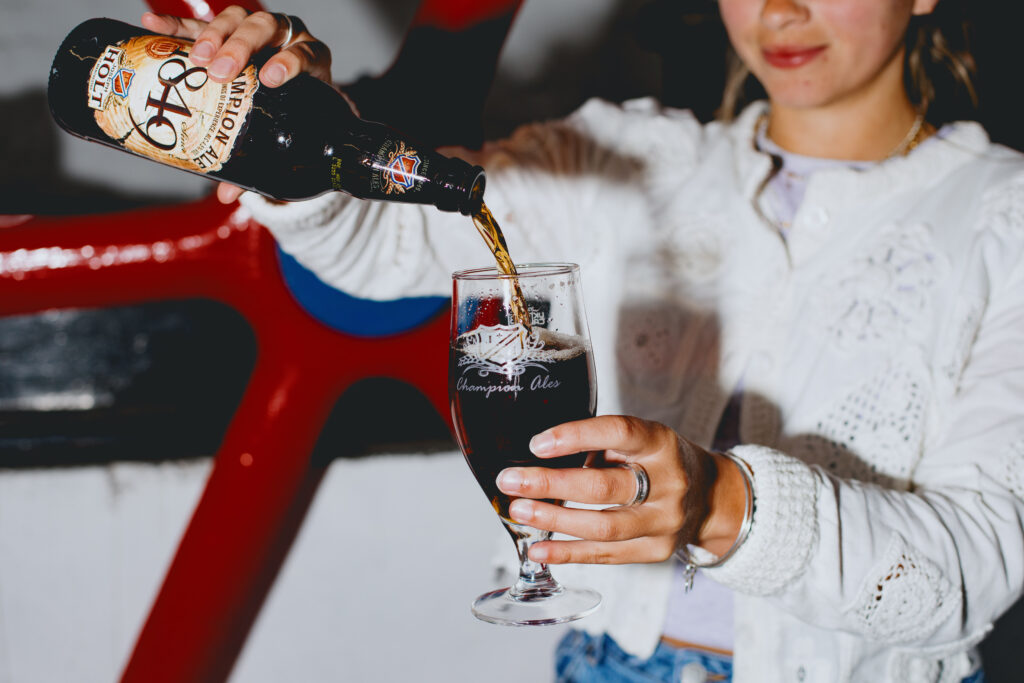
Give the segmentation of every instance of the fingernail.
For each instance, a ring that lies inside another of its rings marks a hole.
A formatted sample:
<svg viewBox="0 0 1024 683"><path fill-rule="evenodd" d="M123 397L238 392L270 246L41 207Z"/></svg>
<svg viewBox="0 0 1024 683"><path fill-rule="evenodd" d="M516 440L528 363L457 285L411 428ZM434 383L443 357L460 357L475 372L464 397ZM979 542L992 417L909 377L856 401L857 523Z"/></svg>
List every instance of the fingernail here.
<svg viewBox="0 0 1024 683"><path fill-rule="evenodd" d="M210 42L206 41L195 43L190 56L193 61L197 59L204 61L211 59L215 53L215 48Z"/></svg>
<svg viewBox="0 0 1024 683"><path fill-rule="evenodd" d="M517 492L521 489L523 482L523 477L521 472L516 469L505 469L499 475L497 479L497 483L500 490L507 493L513 493Z"/></svg>
<svg viewBox="0 0 1024 683"><path fill-rule="evenodd" d="M285 79L287 75L287 71L283 65L274 63L264 68L262 72L262 79L267 85L276 86L282 83Z"/></svg>
<svg viewBox="0 0 1024 683"><path fill-rule="evenodd" d="M510 504L509 513L513 520L520 522L528 522L532 520L533 516L533 506L531 502L525 499L516 499Z"/></svg>
<svg viewBox="0 0 1024 683"><path fill-rule="evenodd" d="M550 432L546 431L533 436L529 445L531 451L537 455L542 455L547 453L554 449L555 443L555 439Z"/></svg>
<svg viewBox="0 0 1024 683"><path fill-rule="evenodd" d="M528 552L529 558L535 562L542 563L548 562L549 554L544 546L532 546Z"/></svg>
<svg viewBox="0 0 1024 683"><path fill-rule="evenodd" d="M213 62L207 70L213 77L225 79L233 75L236 71L236 67L234 61L228 57L221 57Z"/></svg>

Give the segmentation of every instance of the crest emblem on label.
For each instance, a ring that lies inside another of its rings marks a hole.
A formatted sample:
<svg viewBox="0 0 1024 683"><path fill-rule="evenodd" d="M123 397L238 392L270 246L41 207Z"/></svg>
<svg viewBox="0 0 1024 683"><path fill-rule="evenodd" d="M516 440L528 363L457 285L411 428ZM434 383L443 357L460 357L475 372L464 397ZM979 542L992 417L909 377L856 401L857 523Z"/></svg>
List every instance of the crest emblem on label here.
<svg viewBox="0 0 1024 683"><path fill-rule="evenodd" d="M120 69L112 80L112 92L123 99L127 98L130 86L135 74L134 70L130 69Z"/></svg>
<svg viewBox="0 0 1024 683"><path fill-rule="evenodd" d="M491 373L502 374L509 378L521 375L528 368L544 369L547 365L547 359L543 357L544 342L534 333L529 333L523 324L509 325L481 326L459 337L460 347L465 354L458 360L462 375L475 370L479 376L484 377Z"/></svg>
<svg viewBox="0 0 1024 683"><path fill-rule="evenodd" d="M87 88L88 106L92 108L97 125L105 134L128 150L172 166L202 173L219 170L230 157L239 134L244 130L258 85L255 66L249 65L232 82L222 84L211 81L205 68L193 64L190 59L191 42L173 37L148 35L135 37L106 48L91 70Z"/></svg>
<svg viewBox="0 0 1024 683"><path fill-rule="evenodd" d="M399 142L397 148L393 151L384 167L383 177L385 194L402 193L413 188L418 177L416 174L420 167L421 161L416 150L406 147L405 142Z"/></svg>

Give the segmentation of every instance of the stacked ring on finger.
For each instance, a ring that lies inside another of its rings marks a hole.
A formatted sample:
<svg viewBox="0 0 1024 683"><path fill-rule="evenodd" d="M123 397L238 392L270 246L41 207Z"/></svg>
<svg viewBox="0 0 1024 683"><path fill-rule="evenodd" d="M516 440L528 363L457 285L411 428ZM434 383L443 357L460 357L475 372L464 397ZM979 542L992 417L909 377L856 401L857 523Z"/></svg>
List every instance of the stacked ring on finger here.
<svg viewBox="0 0 1024 683"><path fill-rule="evenodd" d="M633 474L635 478L636 488L634 497L626 506L633 506L643 504L648 498L650 491L650 482L648 474L642 466L636 463L625 463L618 466L630 470Z"/></svg>
<svg viewBox="0 0 1024 683"><path fill-rule="evenodd" d="M284 23L286 27L286 32L279 49L284 50L290 47L293 38L295 34L300 33L305 30L305 26L298 17L282 13L275 13L274 15L279 21Z"/></svg>

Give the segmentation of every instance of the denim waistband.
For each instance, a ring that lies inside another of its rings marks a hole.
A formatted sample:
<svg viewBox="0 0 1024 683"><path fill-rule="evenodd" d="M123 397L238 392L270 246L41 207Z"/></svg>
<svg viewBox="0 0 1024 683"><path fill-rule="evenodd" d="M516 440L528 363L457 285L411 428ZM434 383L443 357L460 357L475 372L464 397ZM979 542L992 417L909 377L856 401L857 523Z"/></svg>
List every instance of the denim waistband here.
<svg viewBox="0 0 1024 683"><path fill-rule="evenodd" d="M642 659L626 653L609 635L593 636L581 631L571 631L560 642L555 653L557 683L656 683L670 681L674 683L729 683L732 678L732 657L699 650L677 648L662 642L649 659Z"/></svg>
<svg viewBox="0 0 1024 683"><path fill-rule="evenodd" d="M645 660L626 653L609 635L593 636L581 631L570 631L557 646L555 660L557 683L701 683L705 682L732 683L732 657L701 650L678 648L661 641L652 656ZM984 672L980 670L962 680L962 683L986 683Z"/></svg>

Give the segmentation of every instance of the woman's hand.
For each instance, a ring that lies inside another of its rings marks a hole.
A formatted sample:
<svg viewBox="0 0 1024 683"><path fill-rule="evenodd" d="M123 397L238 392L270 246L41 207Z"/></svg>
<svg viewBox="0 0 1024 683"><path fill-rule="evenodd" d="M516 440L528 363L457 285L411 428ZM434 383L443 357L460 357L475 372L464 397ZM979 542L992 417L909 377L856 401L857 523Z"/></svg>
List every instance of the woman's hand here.
<svg viewBox="0 0 1024 683"><path fill-rule="evenodd" d="M288 20L282 15L265 12L253 12L238 6L230 6L209 22L148 12L143 14L141 20L144 27L155 32L195 40L189 59L197 65L206 67L211 81L228 82L235 78L257 52L269 47L281 47L279 51L267 60L260 70L259 77L262 84L268 87L278 87L301 73L306 73L331 84L331 56L328 47L310 34L302 22L292 17L290 38ZM222 182L217 187L217 198L224 203L232 203L243 192L242 188Z"/></svg>
<svg viewBox="0 0 1024 683"><path fill-rule="evenodd" d="M631 417L604 416L559 425L535 436L530 445L535 456L550 458L588 451L604 451L604 464L639 463L647 472L651 483L648 499L640 505L628 505L636 493L636 478L630 469L615 467L589 467L580 469L510 468L501 471L496 483L504 493L518 498L511 503L510 514L515 521L541 529L564 533L582 540L540 542L531 547L530 558L537 562L614 564L663 561L673 554L681 540L693 542L716 554L724 553L736 538L744 515L746 490L742 474L734 463L720 454L710 453L683 438L664 425ZM601 511L568 508L534 499L552 499L604 505L618 505ZM701 503L704 499L707 494L708 514ZM689 521L684 513L692 508Z"/></svg>

